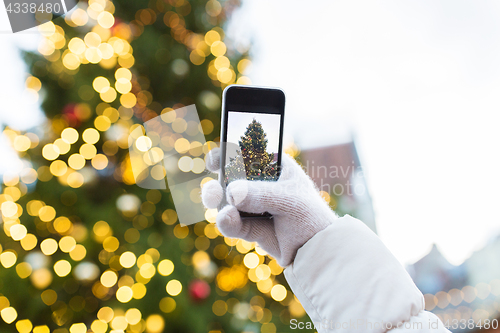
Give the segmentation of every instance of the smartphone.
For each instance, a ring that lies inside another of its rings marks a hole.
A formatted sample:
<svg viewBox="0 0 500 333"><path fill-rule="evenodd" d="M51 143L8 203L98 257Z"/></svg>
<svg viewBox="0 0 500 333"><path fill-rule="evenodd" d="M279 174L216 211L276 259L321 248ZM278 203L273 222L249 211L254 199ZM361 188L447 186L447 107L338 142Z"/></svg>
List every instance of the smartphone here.
<svg viewBox="0 0 500 333"><path fill-rule="evenodd" d="M219 180L224 191L222 207L226 205L225 197L225 190L231 181L239 179L246 179L252 181L277 181L280 174L282 159L283 131L285 103L285 93L279 88L242 85L230 85L224 89L222 101L221 156L221 176ZM250 217L269 218L273 217L270 213L256 214L245 212L239 212L242 218Z"/></svg>

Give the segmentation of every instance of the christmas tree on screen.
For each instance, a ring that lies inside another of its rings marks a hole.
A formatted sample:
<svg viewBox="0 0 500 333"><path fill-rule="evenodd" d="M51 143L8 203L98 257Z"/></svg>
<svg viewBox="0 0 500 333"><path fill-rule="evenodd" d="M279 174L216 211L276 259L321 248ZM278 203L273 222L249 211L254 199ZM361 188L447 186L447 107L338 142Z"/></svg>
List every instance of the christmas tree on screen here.
<svg viewBox="0 0 500 333"><path fill-rule="evenodd" d="M230 158L230 162L226 168L226 177L229 182L238 178L246 173L247 180L275 180L277 173L277 161L274 160L274 154L267 152L268 139L261 123L254 118L250 124L246 128L244 135L240 137L239 143L239 152L240 158Z"/></svg>
<svg viewBox="0 0 500 333"><path fill-rule="evenodd" d="M21 159L12 173L2 175L0 202L2 229L0 233L0 332L68 333L103 332L256 332L269 333L288 331L290 318L300 318L305 312L287 287L279 265L254 244L221 236L215 225L215 211L208 211L205 220L187 228L179 224L171 195L166 191L142 189L135 184L128 152L128 134L148 120L185 105L196 104L207 141L217 141L220 121L220 99L222 88L233 83L249 83L244 70L250 63L245 46L226 40L223 27L238 1L153 0L149 1L116 0L92 0L80 2L77 9L66 16L44 24L38 52L25 54L29 73L25 88L38 99L46 116L46 122L28 133L5 127L3 132ZM244 136L256 141L242 140L243 149L258 148L255 156L261 165L272 165L272 156L265 152L265 135L256 123ZM187 199L199 204L199 196L194 195Z"/></svg>

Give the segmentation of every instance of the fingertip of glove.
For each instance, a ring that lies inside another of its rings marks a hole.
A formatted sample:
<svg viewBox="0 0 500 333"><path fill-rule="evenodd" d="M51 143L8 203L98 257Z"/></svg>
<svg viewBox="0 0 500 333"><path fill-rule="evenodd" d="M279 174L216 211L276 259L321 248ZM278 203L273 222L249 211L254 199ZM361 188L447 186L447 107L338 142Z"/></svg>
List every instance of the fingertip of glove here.
<svg viewBox="0 0 500 333"><path fill-rule="evenodd" d="M226 195L228 203L229 203L234 206L237 206L247 197L248 193L248 181L242 180L239 180L231 182L227 188Z"/></svg>
<svg viewBox="0 0 500 333"><path fill-rule="evenodd" d="M212 180L203 185L202 190L202 196L201 194L202 201L205 207L210 209L215 208L219 205L221 201L223 196L223 192L222 188L216 180Z"/></svg>
<svg viewBox="0 0 500 333"><path fill-rule="evenodd" d="M219 230L224 236L233 238L236 237L241 237L240 233L241 229L241 219L239 215L239 212L236 207L229 205L220 210L216 218L216 223Z"/></svg>
<svg viewBox="0 0 500 333"><path fill-rule="evenodd" d="M206 156L205 161L206 169L212 172L218 172L220 168L220 148L213 148Z"/></svg>

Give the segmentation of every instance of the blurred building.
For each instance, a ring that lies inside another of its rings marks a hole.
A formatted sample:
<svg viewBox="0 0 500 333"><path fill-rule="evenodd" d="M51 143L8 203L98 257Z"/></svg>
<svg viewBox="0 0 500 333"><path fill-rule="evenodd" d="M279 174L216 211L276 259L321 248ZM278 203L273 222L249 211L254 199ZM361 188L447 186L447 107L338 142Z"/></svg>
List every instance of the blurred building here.
<svg viewBox="0 0 500 333"><path fill-rule="evenodd" d="M465 286L467 282L467 272L464 266L456 266L451 264L441 253L435 244L434 244L428 254L407 268L415 283L424 294L435 294L440 291L446 290L450 290L454 288L461 288Z"/></svg>
<svg viewBox="0 0 500 333"><path fill-rule="evenodd" d="M415 283L424 295L427 310L432 311L441 318L444 323L453 323L453 319L459 322L473 320L476 324L480 323L484 325L486 319L490 324L494 319L499 325L500 310L500 235L493 238L486 246L475 252L459 266L451 265L434 244L428 254L407 268ZM497 332L500 325L494 326L492 331L490 327L482 327L459 329L450 329L454 332L469 332L483 330L491 332Z"/></svg>
<svg viewBox="0 0 500 333"><path fill-rule="evenodd" d="M305 150L301 152L299 159L308 174L312 179L320 190L328 193L335 202L332 205L340 215L349 214L361 220L376 233L376 227L375 216L370 195L367 187L362 168L356 149L354 141L347 143Z"/></svg>
<svg viewBox="0 0 500 333"><path fill-rule="evenodd" d="M495 236L497 237L492 238L488 244L483 248L473 253L463 264L468 272L469 283L475 285L482 282L488 282L495 279L500 279L500 235Z"/></svg>

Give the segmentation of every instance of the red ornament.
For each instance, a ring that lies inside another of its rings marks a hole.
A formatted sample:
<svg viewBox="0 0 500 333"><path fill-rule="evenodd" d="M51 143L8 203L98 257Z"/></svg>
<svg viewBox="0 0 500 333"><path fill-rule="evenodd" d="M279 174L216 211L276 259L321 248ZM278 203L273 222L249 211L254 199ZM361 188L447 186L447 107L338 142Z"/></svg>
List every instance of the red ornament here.
<svg viewBox="0 0 500 333"><path fill-rule="evenodd" d="M73 103L70 103L65 106L62 111L63 117L65 119L69 126L74 127L76 127L75 128L79 126L81 122L77 115L76 110L77 105Z"/></svg>
<svg viewBox="0 0 500 333"><path fill-rule="evenodd" d="M206 281L198 279L191 281L188 288L189 288L189 293L190 297L193 301L198 303L202 302L210 295L211 291L211 289L209 285Z"/></svg>

